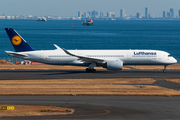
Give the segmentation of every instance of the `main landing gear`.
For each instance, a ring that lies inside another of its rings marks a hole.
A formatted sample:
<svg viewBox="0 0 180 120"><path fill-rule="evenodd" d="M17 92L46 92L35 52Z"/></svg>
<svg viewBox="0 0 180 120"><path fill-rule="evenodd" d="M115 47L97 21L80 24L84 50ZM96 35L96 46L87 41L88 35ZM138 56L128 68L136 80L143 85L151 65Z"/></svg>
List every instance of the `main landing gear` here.
<svg viewBox="0 0 180 120"><path fill-rule="evenodd" d="M91 63L88 67L90 68L86 68L86 72L93 72L93 73L97 71L93 68L96 67L96 63Z"/></svg>
<svg viewBox="0 0 180 120"><path fill-rule="evenodd" d="M166 73L168 71L166 69L167 65L164 65L164 69L163 72Z"/></svg>
<svg viewBox="0 0 180 120"><path fill-rule="evenodd" d="M86 68L86 72L94 72L92 73L96 72L96 69Z"/></svg>

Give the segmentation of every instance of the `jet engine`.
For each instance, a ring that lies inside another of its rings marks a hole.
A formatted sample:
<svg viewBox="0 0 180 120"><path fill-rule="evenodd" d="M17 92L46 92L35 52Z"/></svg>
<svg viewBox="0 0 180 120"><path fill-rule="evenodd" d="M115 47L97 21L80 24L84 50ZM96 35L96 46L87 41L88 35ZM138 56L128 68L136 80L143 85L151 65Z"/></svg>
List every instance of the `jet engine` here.
<svg viewBox="0 0 180 120"><path fill-rule="evenodd" d="M123 61L119 60L115 60L111 61L107 61L105 65L103 67L108 69L106 70L122 70L123 65Z"/></svg>

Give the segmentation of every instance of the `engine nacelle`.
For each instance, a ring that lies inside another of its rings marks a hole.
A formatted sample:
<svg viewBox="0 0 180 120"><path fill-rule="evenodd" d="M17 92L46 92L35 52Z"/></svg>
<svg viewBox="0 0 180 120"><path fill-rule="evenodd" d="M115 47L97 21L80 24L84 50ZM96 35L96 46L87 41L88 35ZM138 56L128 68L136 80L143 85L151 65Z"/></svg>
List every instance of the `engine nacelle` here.
<svg viewBox="0 0 180 120"><path fill-rule="evenodd" d="M104 67L108 69L106 70L122 70L123 65L123 61L119 60L115 60L111 61L107 61L106 65Z"/></svg>

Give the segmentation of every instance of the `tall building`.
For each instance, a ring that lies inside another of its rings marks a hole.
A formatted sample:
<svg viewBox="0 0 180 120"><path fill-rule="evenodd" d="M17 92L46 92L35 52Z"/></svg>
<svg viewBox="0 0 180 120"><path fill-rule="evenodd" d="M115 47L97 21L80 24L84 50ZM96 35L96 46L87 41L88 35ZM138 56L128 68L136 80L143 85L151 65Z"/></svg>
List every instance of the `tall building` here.
<svg viewBox="0 0 180 120"><path fill-rule="evenodd" d="M98 12L94 10L92 12L92 17L94 17L98 16Z"/></svg>
<svg viewBox="0 0 180 120"><path fill-rule="evenodd" d="M145 18L148 18L148 8L146 6L145 11Z"/></svg>
<svg viewBox="0 0 180 120"><path fill-rule="evenodd" d="M151 18L151 14L148 14L148 18Z"/></svg>
<svg viewBox="0 0 180 120"><path fill-rule="evenodd" d="M82 17L81 12L82 11L78 11L78 17Z"/></svg>
<svg viewBox="0 0 180 120"><path fill-rule="evenodd" d="M100 18L104 18L104 12L100 12Z"/></svg>
<svg viewBox="0 0 180 120"><path fill-rule="evenodd" d="M163 18L166 18L166 11L163 11Z"/></svg>
<svg viewBox="0 0 180 120"><path fill-rule="evenodd" d="M174 9L172 8L170 8L171 17L174 17Z"/></svg>
<svg viewBox="0 0 180 120"><path fill-rule="evenodd" d="M171 18L172 14L171 16L171 12L167 12L167 18Z"/></svg>
<svg viewBox="0 0 180 120"><path fill-rule="evenodd" d="M88 12L84 12L84 16L82 17L88 18L89 17L89 13Z"/></svg>
<svg viewBox="0 0 180 120"><path fill-rule="evenodd" d="M115 17L115 16L114 12L107 12L107 17L110 18Z"/></svg>
<svg viewBox="0 0 180 120"><path fill-rule="evenodd" d="M136 13L136 18L140 18L140 13Z"/></svg>
<svg viewBox="0 0 180 120"><path fill-rule="evenodd" d="M120 17L122 17L120 18L125 17L125 11L126 10L122 9L120 11Z"/></svg>
<svg viewBox="0 0 180 120"><path fill-rule="evenodd" d="M90 15L88 16L92 16L91 13L92 12L86 12Z"/></svg>

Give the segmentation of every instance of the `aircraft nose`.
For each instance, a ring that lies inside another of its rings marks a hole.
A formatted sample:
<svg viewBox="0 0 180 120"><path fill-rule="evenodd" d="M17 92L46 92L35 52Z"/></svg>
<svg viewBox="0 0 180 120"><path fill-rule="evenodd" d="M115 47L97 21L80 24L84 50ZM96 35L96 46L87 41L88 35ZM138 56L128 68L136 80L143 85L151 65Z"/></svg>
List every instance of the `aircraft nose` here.
<svg viewBox="0 0 180 120"><path fill-rule="evenodd" d="M177 63L177 61L174 57L173 59L173 62L176 63Z"/></svg>

